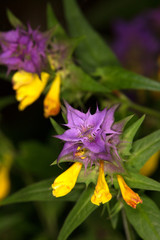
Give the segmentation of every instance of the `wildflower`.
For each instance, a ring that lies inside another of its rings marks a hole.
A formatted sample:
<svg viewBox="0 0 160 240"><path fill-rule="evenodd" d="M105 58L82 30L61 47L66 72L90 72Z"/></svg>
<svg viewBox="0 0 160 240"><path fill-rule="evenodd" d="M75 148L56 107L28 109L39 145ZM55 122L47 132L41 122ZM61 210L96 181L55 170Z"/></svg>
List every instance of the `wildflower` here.
<svg viewBox="0 0 160 240"><path fill-rule="evenodd" d="M59 98L60 92L60 86L61 80L60 75L58 72L47 94L44 100L44 115L46 118L50 116L54 116L58 114L60 110L60 102Z"/></svg>
<svg viewBox="0 0 160 240"><path fill-rule="evenodd" d="M120 187L123 198L126 202L127 204L133 208L136 208L136 205L143 202L142 201L142 200L137 193L135 193L132 189L131 190L125 182L123 178L121 177L123 176L117 175L118 182Z"/></svg>
<svg viewBox="0 0 160 240"><path fill-rule="evenodd" d="M111 200L112 196L109 190L108 184L105 179L106 174L114 176L113 174L117 175L118 180L122 193L123 197L127 203L131 206L135 208L136 204L142 202L139 196L130 189L126 184L120 174L125 173L125 170L121 159L118 152L118 148L121 142L120 138L125 122L126 121L121 121L117 123L114 123L114 113L118 106L113 106L112 108L101 111L97 108L96 113L92 115L89 110L86 114L77 110L73 108L67 103L65 103L67 110L67 115L68 123L64 125L71 129L66 130L62 135L55 136L58 138L66 142L59 156L57 162L61 159L64 161L74 161L73 165L66 171L56 178L52 186L53 191L53 195L57 197L63 196L70 192L74 187L78 177L78 176L84 164L84 172L86 172L89 164L90 166L95 165L96 168L99 167L99 171L97 183L95 190L91 198L91 203L98 205L103 204Z"/></svg>
<svg viewBox="0 0 160 240"><path fill-rule="evenodd" d="M13 76L12 83L13 81L13 88L16 92L16 99L21 102L20 103L19 106L19 110L23 110L28 106L38 99L40 95L45 87L49 78L49 74L44 72L41 73L41 81L39 77L36 73L30 73L23 71L17 71Z"/></svg>
<svg viewBox="0 0 160 240"><path fill-rule="evenodd" d="M46 64L46 60L47 58L46 56L47 42L49 38L49 34L47 37L47 35L42 33L37 30L33 30L29 24L28 29L28 30L18 27L14 30L13 30L6 32L1 32L0 35L0 49L1 47L0 56L0 64L5 65L8 67L8 73L12 70L22 70L27 72L40 74Z"/></svg>
<svg viewBox="0 0 160 240"><path fill-rule="evenodd" d="M1 162L0 163L0 200L1 200L7 196L10 190L10 182L9 175L12 159L12 155L7 153L3 155L3 158Z"/></svg>

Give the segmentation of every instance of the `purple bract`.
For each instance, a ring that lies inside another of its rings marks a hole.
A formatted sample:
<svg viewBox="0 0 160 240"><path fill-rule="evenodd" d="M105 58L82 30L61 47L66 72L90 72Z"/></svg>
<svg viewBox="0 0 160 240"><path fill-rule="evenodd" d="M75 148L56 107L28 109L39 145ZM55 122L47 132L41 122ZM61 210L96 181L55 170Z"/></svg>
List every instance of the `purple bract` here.
<svg viewBox="0 0 160 240"><path fill-rule="evenodd" d="M90 162L90 164L97 163L100 159L105 161L112 162L114 157L118 162L119 156L117 151L117 147L120 141L118 136L122 133L123 123L119 124L114 124L114 113L118 106L116 105L109 109L104 109L103 111L99 111L98 106L96 112L92 115L89 110L86 114L73 108L67 103L65 103L67 110L67 115L68 123L64 125L70 128L61 135L57 135L56 137L66 142L61 153L58 158L58 160L62 158L66 159L71 159L75 161L82 161L86 168Z"/></svg>
<svg viewBox="0 0 160 240"><path fill-rule="evenodd" d="M13 30L6 32L1 32L0 35L0 64L5 65L8 67L8 73L12 70L23 70L28 72L40 74L46 63L46 54L47 42L49 38L49 36L45 35L37 30L31 30L33 29L29 26L28 26L28 30L23 29L19 27L15 30Z"/></svg>

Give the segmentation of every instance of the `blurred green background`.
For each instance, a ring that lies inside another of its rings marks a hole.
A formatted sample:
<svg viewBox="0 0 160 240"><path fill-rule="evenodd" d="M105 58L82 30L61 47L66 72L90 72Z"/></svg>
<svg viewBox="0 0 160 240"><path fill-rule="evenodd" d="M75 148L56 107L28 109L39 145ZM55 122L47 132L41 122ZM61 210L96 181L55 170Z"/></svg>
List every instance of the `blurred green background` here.
<svg viewBox="0 0 160 240"><path fill-rule="evenodd" d="M0 106L0 129L11 142L15 152L15 156L10 175L11 181L11 194L28 185L41 180L55 177L62 171L56 166L49 166L57 157L63 145L61 142L52 137L55 133L49 120L43 118L42 97L23 112L19 112L17 108L18 103L13 100L15 94L9 81L1 79L0 92L0 98L7 99ZM0 214L0 240L13 240L11 239L22 240L28 239L35 240L56 240L59 231L68 213L75 204L71 202L52 202L47 202L21 203L1 207ZM116 20L121 19L128 21L145 11L159 7L159 1L141 0L142 1L134 0L120 0L80 0L78 2L85 16L92 25L103 37L107 43L111 44L113 36L112 25ZM122 219L119 215L118 226L116 230L113 229L108 218L107 212L102 205L68 238L72 240L109 240L113 239L116 240L126 239L122 224ZM48 1L42 0L29 0L23 2L19 0L12 1L12 0L1 1L0 14L0 31L7 31L11 28L6 15L6 9L9 8L23 23L30 23L33 28L39 26L43 32L46 28L46 5ZM51 3L59 21L66 27L62 3L60 0L53 0ZM159 197L159 193L148 193L160 207ZM94 96L86 104L86 108L91 105L95 108L97 100ZM160 169L157 169L152 177L160 181L159 174ZM60 115L54 118L59 124L64 122ZM143 135L147 133L149 129L143 129ZM136 240L141 239L136 235ZM0 70L5 70L2 66Z"/></svg>

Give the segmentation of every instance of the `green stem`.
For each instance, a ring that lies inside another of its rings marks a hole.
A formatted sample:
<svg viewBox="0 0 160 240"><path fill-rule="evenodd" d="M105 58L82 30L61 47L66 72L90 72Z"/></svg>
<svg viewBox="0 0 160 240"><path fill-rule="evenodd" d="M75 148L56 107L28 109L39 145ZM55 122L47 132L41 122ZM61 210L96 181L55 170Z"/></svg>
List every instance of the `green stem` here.
<svg viewBox="0 0 160 240"><path fill-rule="evenodd" d="M125 211L126 210L122 209L122 217L125 233L126 235L126 239L129 240L134 240L133 233L131 229L131 227L128 221L126 216Z"/></svg>
<svg viewBox="0 0 160 240"><path fill-rule="evenodd" d="M116 97L110 94L108 94L108 96L113 102L117 103L121 103L125 104L129 107L140 112L153 116L159 119L160 119L160 112L149 108L144 106L142 106L133 102L126 96L119 91L118 92L118 96Z"/></svg>
<svg viewBox="0 0 160 240"><path fill-rule="evenodd" d="M155 117L160 119L160 112L156 111L157 110L150 109L150 108L139 105L132 102L130 102L129 106L134 109L140 112L142 112Z"/></svg>

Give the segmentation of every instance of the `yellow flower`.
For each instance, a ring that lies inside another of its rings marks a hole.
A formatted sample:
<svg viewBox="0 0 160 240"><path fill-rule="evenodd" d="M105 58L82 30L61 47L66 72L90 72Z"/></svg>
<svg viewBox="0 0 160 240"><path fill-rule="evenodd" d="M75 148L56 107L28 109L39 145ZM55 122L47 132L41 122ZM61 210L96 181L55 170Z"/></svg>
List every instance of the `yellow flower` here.
<svg viewBox="0 0 160 240"><path fill-rule="evenodd" d="M153 155L150 157L150 158L141 169L140 172L141 174L146 176L150 176L154 173L158 166L159 162L159 151L157 152Z"/></svg>
<svg viewBox="0 0 160 240"><path fill-rule="evenodd" d="M119 184L123 199L124 199L127 204L133 208L136 208L136 205L143 202L142 201L142 200L137 193L136 193L130 188L128 186L125 182L123 178L121 177L123 176L117 175L117 179Z"/></svg>
<svg viewBox="0 0 160 240"><path fill-rule="evenodd" d="M60 110L60 88L61 80L60 75L58 72L51 86L49 91L46 96L44 100L44 115L46 118L50 116L54 116L58 114Z"/></svg>
<svg viewBox="0 0 160 240"><path fill-rule="evenodd" d="M49 78L49 74L44 72L41 73L41 80L38 75L34 73L30 73L23 71L17 71L13 76L13 80L12 78L13 84L13 88L16 92L16 99L21 102L20 103L19 106L19 110L23 110L28 106L38 99L40 95L45 87Z"/></svg>
<svg viewBox="0 0 160 240"><path fill-rule="evenodd" d="M103 202L103 204L109 201L112 197L111 192L110 194L109 189L107 183L105 179L104 168L104 162L102 161L100 161L99 174L97 183L93 196L91 198L91 202L94 204L99 206L101 202L102 204Z"/></svg>
<svg viewBox="0 0 160 240"><path fill-rule="evenodd" d="M67 194L73 189L75 185L79 174L82 167L82 163L76 162L68 169L56 178L52 186L53 191L52 192L53 196L57 197L61 197Z"/></svg>
<svg viewBox="0 0 160 240"><path fill-rule="evenodd" d="M12 159L12 155L10 154L4 154L3 159L3 160L0 164L0 200L1 200L7 196L10 190L10 182L9 173L11 165Z"/></svg>

